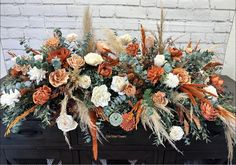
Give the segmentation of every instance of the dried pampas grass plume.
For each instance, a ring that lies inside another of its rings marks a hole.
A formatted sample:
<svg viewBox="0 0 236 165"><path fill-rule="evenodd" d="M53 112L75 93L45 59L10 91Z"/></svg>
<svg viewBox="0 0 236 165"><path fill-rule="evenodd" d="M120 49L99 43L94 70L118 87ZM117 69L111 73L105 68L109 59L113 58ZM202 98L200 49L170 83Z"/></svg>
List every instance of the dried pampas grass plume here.
<svg viewBox="0 0 236 165"><path fill-rule="evenodd" d="M219 105L217 107L218 112L218 116L219 118L223 123L225 131L225 135L228 149L228 163L231 164L232 164L233 156L233 147L236 143L236 115L231 112L227 110L223 107Z"/></svg>
<svg viewBox="0 0 236 165"><path fill-rule="evenodd" d="M113 31L110 29L105 29L105 34L107 39L107 43L109 46L117 55L121 53L125 52L125 49L122 44L118 38L115 34L114 31Z"/></svg>
<svg viewBox="0 0 236 165"><path fill-rule="evenodd" d="M86 37L88 34L89 33L91 34L88 46L87 52L93 52L95 48L95 42L93 30L92 25L92 16L90 10L90 9L88 6L85 10L83 18L83 38L87 38Z"/></svg>
<svg viewBox="0 0 236 165"><path fill-rule="evenodd" d="M158 44L157 42L158 46L158 54L162 54L164 53L165 45L163 41L164 24L165 19L164 16L163 7L161 7L161 11L160 22L161 23L157 24L158 38Z"/></svg>
<svg viewBox="0 0 236 165"><path fill-rule="evenodd" d="M175 146L174 142L169 135L168 132L167 132L162 120L161 119L160 115L153 109L153 114L149 116L148 116L146 112L147 110L145 107L144 109L141 116L141 121L143 126L146 131L147 127L146 129L147 125L153 132L157 137L159 142L164 146L163 139L164 141L164 138L169 142L172 147L176 149L176 151L180 152L182 155L182 152ZM146 107L149 108L151 107Z"/></svg>

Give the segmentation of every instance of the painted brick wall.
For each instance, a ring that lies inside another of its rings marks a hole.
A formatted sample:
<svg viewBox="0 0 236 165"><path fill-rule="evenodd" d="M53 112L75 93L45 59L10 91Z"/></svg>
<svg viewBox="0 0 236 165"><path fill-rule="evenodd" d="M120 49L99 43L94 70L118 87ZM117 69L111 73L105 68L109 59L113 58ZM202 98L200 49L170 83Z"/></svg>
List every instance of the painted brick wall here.
<svg viewBox="0 0 236 165"><path fill-rule="evenodd" d="M19 44L18 40L23 36L29 39L31 46L35 48L39 47L43 40L52 35L52 31L54 27L61 27L64 34L75 32L81 34L82 28L82 20L83 12L86 6L90 5L92 10L93 20L96 38L103 38L103 33L102 29L107 28L115 29L119 34L123 34L127 32L139 37L140 22L147 29L151 31L156 30L156 24L160 16L160 0L1 0L1 43L7 67L11 67L7 50L11 49L22 55L22 48ZM178 47L184 46L187 41L191 38L194 43L201 39L201 47L205 49L213 46L217 53L221 54L220 58L223 60L225 51L235 12L235 0L162 0L166 15L165 37L171 36L174 38L181 36L177 42Z"/></svg>

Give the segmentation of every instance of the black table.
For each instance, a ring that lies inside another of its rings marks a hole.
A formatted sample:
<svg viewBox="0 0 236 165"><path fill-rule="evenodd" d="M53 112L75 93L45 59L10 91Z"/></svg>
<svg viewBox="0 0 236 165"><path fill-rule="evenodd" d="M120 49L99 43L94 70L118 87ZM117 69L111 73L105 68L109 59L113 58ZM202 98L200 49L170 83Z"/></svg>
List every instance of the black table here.
<svg viewBox="0 0 236 165"><path fill-rule="evenodd" d="M227 149L223 130L214 129L214 125L209 122L210 129L212 129L210 138L212 142L206 144L204 141L192 141L189 146L185 146L183 141L177 142L177 146L184 154L184 156L178 153L167 143L165 147L152 145L152 140L150 136L151 132L150 131L146 131L141 127L136 132L120 134L120 132L107 126L104 127L103 132L106 136L109 142L103 141L103 144L99 144L99 159L106 159L108 164L116 163L121 164L127 164L129 160L136 160L136 164L177 164L202 164L200 163L210 164L214 163L223 164L227 163ZM5 128L2 124L1 127L0 151L1 155L0 164L47 164L46 159L54 159L54 163L56 164L60 161L64 164L92 164L92 145L84 143L83 135L81 133L79 129L70 132L69 136L73 149L69 150L62 133L57 127L54 127L43 129L39 126L40 121L33 119L29 120L25 121L20 130L17 134L11 134L8 138L3 137ZM235 87L236 83L228 77L224 77L225 83L229 90L235 94ZM101 164L100 160L94 163ZM233 103L235 106L235 98ZM236 157L235 152L233 157ZM233 163L236 163L235 158Z"/></svg>

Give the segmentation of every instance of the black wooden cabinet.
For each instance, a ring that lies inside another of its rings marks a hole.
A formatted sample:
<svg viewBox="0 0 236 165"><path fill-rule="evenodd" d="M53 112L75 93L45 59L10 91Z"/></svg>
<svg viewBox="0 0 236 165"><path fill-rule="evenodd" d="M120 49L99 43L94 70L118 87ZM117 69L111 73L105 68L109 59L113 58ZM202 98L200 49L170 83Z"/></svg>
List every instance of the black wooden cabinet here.
<svg viewBox="0 0 236 165"><path fill-rule="evenodd" d="M1 124L0 155L1 153L0 164L47 164L47 160L54 159L54 164L58 164L60 161L64 164L93 164L91 163L102 164L105 160L107 164L130 164L130 162L137 164L202 164L200 163L209 164L227 164L227 146L225 141L224 132L216 127L210 121L208 124L211 131L211 136L210 138L212 142L206 144L204 141L192 141L190 146L185 146L183 141L177 142L177 147L183 152L184 156L177 152L167 143L165 147L152 145L153 137L151 136L151 131L146 131L141 127L136 131L127 133L118 131L113 127L106 125L102 130L108 141L103 140L103 144L99 144L99 160L95 162L92 158L92 145L84 143L83 135L81 133L79 129L69 132L69 138L73 149L69 150L68 146L65 141L63 134L56 126L51 128L43 129L39 126L40 121L32 119L30 119L24 122L20 130L17 134L12 134L8 137L4 137L5 127ZM225 82L233 93L235 90L235 82L227 78ZM233 157L236 157L235 152ZM235 158L233 163L236 163Z"/></svg>

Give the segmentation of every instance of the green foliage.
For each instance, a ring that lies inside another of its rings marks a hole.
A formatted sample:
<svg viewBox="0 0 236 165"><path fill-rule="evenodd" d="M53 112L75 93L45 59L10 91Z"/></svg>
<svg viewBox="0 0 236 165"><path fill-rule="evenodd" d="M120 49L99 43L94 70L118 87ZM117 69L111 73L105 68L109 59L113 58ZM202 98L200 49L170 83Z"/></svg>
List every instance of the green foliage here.
<svg viewBox="0 0 236 165"><path fill-rule="evenodd" d="M51 111L47 105L42 105L44 106L39 106L35 109L34 113L34 117L35 117L41 120L41 124L43 128L45 128L50 125L51 113Z"/></svg>
<svg viewBox="0 0 236 165"><path fill-rule="evenodd" d="M109 102L109 106L104 107L104 112L106 116L110 116L113 113L119 111L121 113L125 113L129 111L129 105L127 103L127 97L124 95L120 95L116 97L112 99L113 100Z"/></svg>
<svg viewBox="0 0 236 165"><path fill-rule="evenodd" d="M56 70L61 68L61 62L59 58L56 58L52 59L52 65L54 68Z"/></svg>

